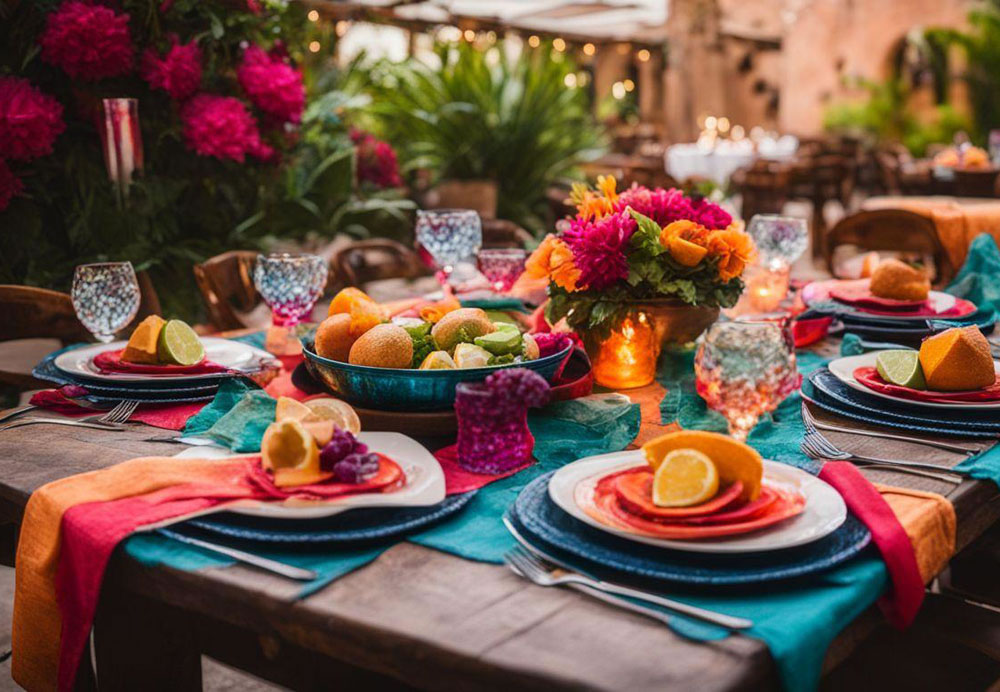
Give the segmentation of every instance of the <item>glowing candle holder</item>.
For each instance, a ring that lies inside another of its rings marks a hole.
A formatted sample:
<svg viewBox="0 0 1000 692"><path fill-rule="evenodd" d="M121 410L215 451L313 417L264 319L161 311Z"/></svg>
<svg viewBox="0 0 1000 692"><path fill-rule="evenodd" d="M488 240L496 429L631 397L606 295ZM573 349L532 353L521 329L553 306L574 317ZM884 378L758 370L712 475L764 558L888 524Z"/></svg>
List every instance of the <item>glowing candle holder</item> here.
<svg viewBox="0 0 1000 692"><path fill-rule="evenodd" d="M591 353L594 379L597 384L614 389L636 388L650 384L655 379L657 362L660 352L661 344L651 320L644 312L640 312L628 317L604 340L588 349Z"/></svg>
<svg viewBox="0 0 1000 692"><path fill-rule="evenodd" d="M738 302L734 307L726 311L726 315L732 318L743 315L768 313L777 310L788 295L790 278L790 266L780 259L772 259L766 265L756 264L748 266L744 272L745 289Z"/></svg>

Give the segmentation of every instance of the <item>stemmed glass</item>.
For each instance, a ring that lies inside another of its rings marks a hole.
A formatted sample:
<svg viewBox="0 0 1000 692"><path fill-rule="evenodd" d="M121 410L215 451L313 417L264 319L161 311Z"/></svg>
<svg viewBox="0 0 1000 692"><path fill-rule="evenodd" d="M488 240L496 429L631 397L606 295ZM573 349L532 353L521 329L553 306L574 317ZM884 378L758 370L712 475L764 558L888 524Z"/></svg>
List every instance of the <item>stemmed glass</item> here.
<svg viewBox="0 0 1000 692"><path fill-rule="evenodd" d="M709 408L718 411L728 420L730 436L744 441L763 413L775 410L780 403L799 386L801 379L797 371L794 345L779 322L762 321L758 322L726 322L714 324L706 333L695 357L696 389Z"/></svg>
<svg viewBox="0 0 1000 692"><path fill-rule="evenodd" d="M447 278L460 262L473 260L482 245L482 224L477 211L462 209L438 209L436 210L418 210L415 230L416 240L431 256Z"/></svg>
<svg viewBox="0 0 1000 692"><path fill-rule="evenodd" d="M280 327L293 327L311 313L313 307L322 294L326 284L328 271L327 263L322 257L310 254L281 253L258 256L254 272L255 286L265 303L271 308L273 324Z"/></svg>
<svg viewBox="0 0 1000 692"><path fill-rule="evenodd" d="M478 264L480 272L486 277L496 292L508 291L524 271L527 254L526 250L515 248L491 248L478 251Z"/></svg>
<svg viewBox="0 0 1000 692"><path fill-rule="evenodd" d="M109 262L79 265L75 269L71 292L71 297L75 312L83 325L102 343L108 343L114 340L115 333L130 323L137 313L140 303L141 294L134 268L130 262Z"/></svg>
<svg viewBox="0 0 1000 692"><path fill-rule="evenodd" d="M768 264L778 262L790 265L798 259L806 249L808 244L808 227L806 219L768 214L757 214L751 218L747 231L754 241L760 257L761 264Z"/></svg>

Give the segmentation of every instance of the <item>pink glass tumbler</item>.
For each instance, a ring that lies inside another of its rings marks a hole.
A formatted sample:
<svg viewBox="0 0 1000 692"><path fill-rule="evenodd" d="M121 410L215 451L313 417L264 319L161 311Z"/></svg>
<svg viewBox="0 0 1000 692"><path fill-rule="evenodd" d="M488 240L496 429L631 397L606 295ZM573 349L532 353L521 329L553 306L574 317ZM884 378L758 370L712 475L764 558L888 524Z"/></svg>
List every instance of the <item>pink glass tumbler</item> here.
<svg viewBox="0 0 1000 692"><path fill-rule="evenodd" d="M534 440L527 423L528 407L526 403L512 402L508 396L482 383L459 383L456 388L455 409L458 423L457 450L458 463L462 468L475 473L502 474L524 466L531 460Z"/></svg>

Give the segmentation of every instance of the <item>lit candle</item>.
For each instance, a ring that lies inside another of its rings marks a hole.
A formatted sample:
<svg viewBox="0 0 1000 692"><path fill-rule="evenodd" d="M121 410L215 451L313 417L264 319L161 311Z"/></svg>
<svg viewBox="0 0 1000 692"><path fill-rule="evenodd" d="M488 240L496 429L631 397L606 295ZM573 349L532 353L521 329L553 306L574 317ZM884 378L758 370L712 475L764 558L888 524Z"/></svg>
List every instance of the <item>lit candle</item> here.
<svg viewBox="0 0 1000 692"><path fill-rule="evenodd" d="M634 320L631 316L625 319L600 345L593 357L593 374L596 382L603 386L618 389L640 387L651 383L655 377L659 348L654 329L645 313L638 313Z"/></svg>

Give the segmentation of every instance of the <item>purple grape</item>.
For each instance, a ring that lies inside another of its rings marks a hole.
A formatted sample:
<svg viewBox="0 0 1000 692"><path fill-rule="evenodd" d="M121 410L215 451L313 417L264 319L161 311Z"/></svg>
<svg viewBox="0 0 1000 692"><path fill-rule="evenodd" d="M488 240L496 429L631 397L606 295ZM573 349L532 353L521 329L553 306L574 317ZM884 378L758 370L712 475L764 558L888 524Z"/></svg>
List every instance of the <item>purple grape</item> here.
<svg viewBox="0 0 1000 692"><path fill-rule="evenodd" d="M377 455L372 453L351 453L336 463L333 467L334 478L339 482L356 484L364 482L375 476L379 469L379 459Z"/></svg>
<svg viewBox="0 0 1000 692"><path fill-rule="evenodd" d="M335 465L349 455L356 452L363 453L367 451L367 447L357 441L356 437L348 431L336 428L330 441L320 450L320 467L322 471L332 471Z"/></svg>
<svg viewBox="0 0 1000 692"><path fill-rule="evenodd" d="M548 400L550 387L544 378L536 372L523 368L511 368L502 370L491 375L486 378L486 386L512 403L520 406L537 407L544 405Z"/></svg>

